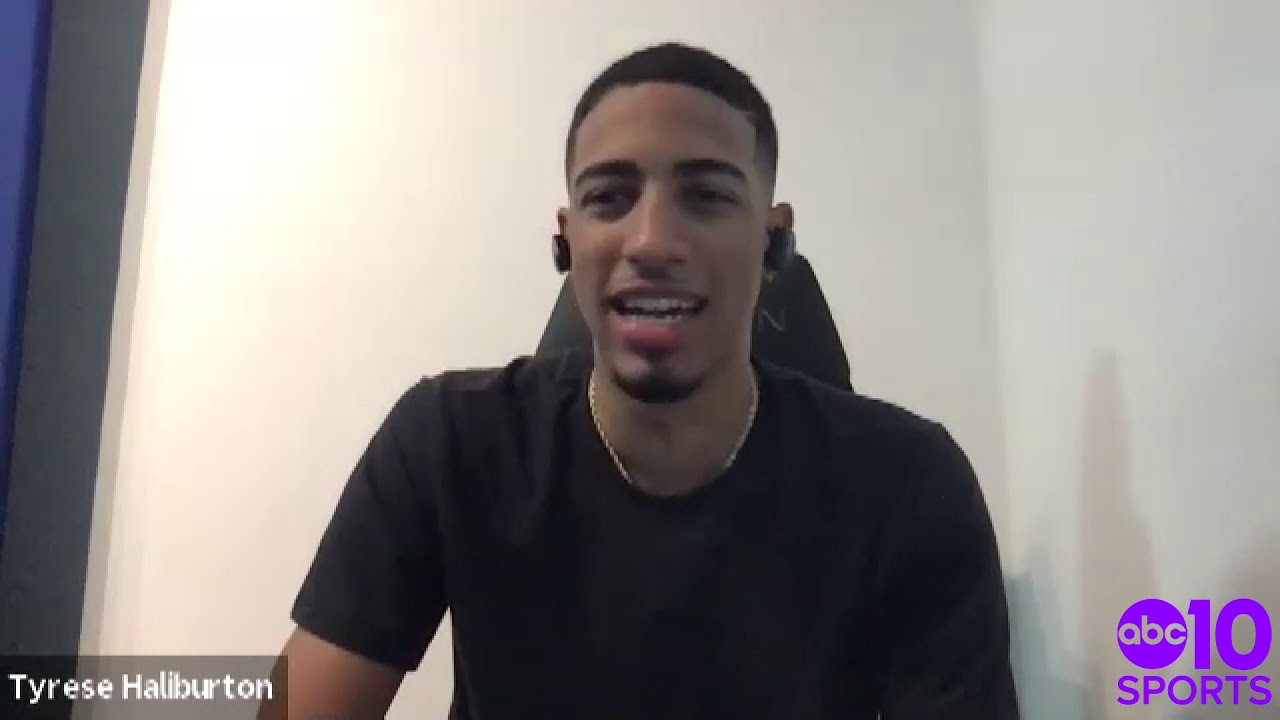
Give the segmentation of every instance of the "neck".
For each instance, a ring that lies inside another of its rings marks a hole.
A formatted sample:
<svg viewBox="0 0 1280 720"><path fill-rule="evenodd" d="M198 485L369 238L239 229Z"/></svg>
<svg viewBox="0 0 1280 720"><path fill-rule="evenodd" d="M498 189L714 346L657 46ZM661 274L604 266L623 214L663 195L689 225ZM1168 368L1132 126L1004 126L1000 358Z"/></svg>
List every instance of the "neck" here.
<svg viewBox="0 0 1280 720"><path fill-rule="evenodd" d="M708 378L693 396L676 403L650 405L636 400L620 389L605 372L595 376L599 428L616 453L634 484L655 495L678 495L687 493L715 479L720 474L748 431L757 391L754 371L748 358Z"/></svg>

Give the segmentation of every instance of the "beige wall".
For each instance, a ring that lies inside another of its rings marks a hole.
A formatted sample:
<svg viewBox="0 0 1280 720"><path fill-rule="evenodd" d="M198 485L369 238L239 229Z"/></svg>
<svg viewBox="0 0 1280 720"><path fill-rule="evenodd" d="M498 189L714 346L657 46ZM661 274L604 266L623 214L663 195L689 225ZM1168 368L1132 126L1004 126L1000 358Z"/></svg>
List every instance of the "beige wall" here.
<svg viewBox="0 0 1280 720"><path fill-rule="evenodd" d="M114 653L274 653L290 628L286 612L347 473L394 398L418 376L451 367L499 363L534 347L559 283L546 250L561 189L562 138L576 94L606 62L638 45L674 37L709 46L752 72L775 107L782 136L780 194L797 205L799 241L820 276L852 358L856 387L947 422L977 464L1002 538L1014 600L1020 680L1032 706L1056 700L1054 717L1085 717L1084 697L1106 697L1115 679L1090 680L1116 653L1095 637L1114 623L1111 607L1138 589L1183 595L1253 583L1265 534L1266 469L1278 461L1277 306L1261 261L1276 258L1277 210L1255 189L1276 161L1245 152L1279 119L1258 86L1214 82L1269 52L1251 32L1269 6L1227 1L1239 13L1209 26L1186 15L1193 3L1128 4L1130 15L1102 3L930 2L807 2L804 10L764 1L647 2L642 9L583 2L371 3L307 0L174 0L147 53L154 125L140 124L137 162L112 365L85 648ZM395 706L394 717L443 717L450 690L447 627ZM1213 520L1224 545L1207 547L1184 532L1203 509L1235 513L1240 525ZM1113 567L1131 574L1121 583L1101 579Z"/></svg>
<svg viewBox="0 0 1280 720"><path fill-rule="evenodd" d="M1128 672L1113 636L1121 611L1135 600L1160 595L1185 608L1191 598L1210 598L1218 609L1229 599L1248 595L1280 613L1280 481L1280 287L1280 4L1266 0L996 1L984 3L981 19L991 206L1014 543L1009 547L1018 663L1024 693L1045 718L1148 717L1117 704L1116 680ZM1167 702L1149 717L1220 717L1214 714L1176 716ZM1264 674L1280 675L1280 652L1274 651ZM1242 648L1249 648L1253 631L1242 622ZM1191 652L1175 668L1190 670Z"/></svg>

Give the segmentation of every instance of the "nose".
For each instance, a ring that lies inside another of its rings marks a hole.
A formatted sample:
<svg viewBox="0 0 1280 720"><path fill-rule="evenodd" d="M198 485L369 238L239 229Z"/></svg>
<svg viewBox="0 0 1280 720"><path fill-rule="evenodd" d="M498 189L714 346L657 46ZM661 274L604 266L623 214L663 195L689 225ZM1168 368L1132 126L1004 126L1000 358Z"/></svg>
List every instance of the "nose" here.
<svg viewBox="0 0 1280 720"><path fill-rule="evenodd" d="M623 246L623 258L642 269L659 270L683 263L687 259L688 247L683 235L678 208L667 193L656 187L649 187L644 193L630 213L631 222Z"/></svg>

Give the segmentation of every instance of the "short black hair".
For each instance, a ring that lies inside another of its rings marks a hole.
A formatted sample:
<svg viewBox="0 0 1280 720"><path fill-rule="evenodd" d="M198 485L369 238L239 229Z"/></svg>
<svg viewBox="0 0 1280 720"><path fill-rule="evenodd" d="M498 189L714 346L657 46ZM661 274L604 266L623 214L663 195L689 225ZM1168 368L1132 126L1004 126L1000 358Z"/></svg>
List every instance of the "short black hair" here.
<svg viewBox="0 0 1280 720"><path fill-rule="evenodd" d="M756 133L756 161L765 171L770 189L775 181L778 159L778 137L771 108L751 79L728 61L704 49L676 42L667 42L638 50L614 62L592 81L583 93L573 113L566 142L565 163L566 175L572 160L577 132L586 117L610 91L620 87L629 87L649 82L665 82L683 85L712 94L746 115Z"/></svg>

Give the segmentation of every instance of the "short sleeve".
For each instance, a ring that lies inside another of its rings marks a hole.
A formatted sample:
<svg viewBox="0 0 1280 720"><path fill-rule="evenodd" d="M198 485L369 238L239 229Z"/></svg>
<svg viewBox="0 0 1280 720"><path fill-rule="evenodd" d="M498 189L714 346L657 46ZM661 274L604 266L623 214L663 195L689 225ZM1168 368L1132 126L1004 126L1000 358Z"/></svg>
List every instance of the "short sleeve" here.
<svg viewBox="0 0 1280 720"><path fill-rule="evenodd" d="M934 424L929 432L921 433L908 449L901 506L893 521L883 577L886 659L882 717L886 720L912 720L928 718L983 718L987 720L1017 720L1019 713L1010 659L1010 635L1007 604L997 544L987 505L970 462L946 430Z"/></svg>
<svg viewBox="0 0 1280 720"><path fill-rule="evenodd" d="M374 436L347 481L292 608L292 618L299 627L346 650L379 663L406 672L417 669L444 614L443 570L432 500L433 473L446 466L439 391L425 379L401 397Z"/></svg>

